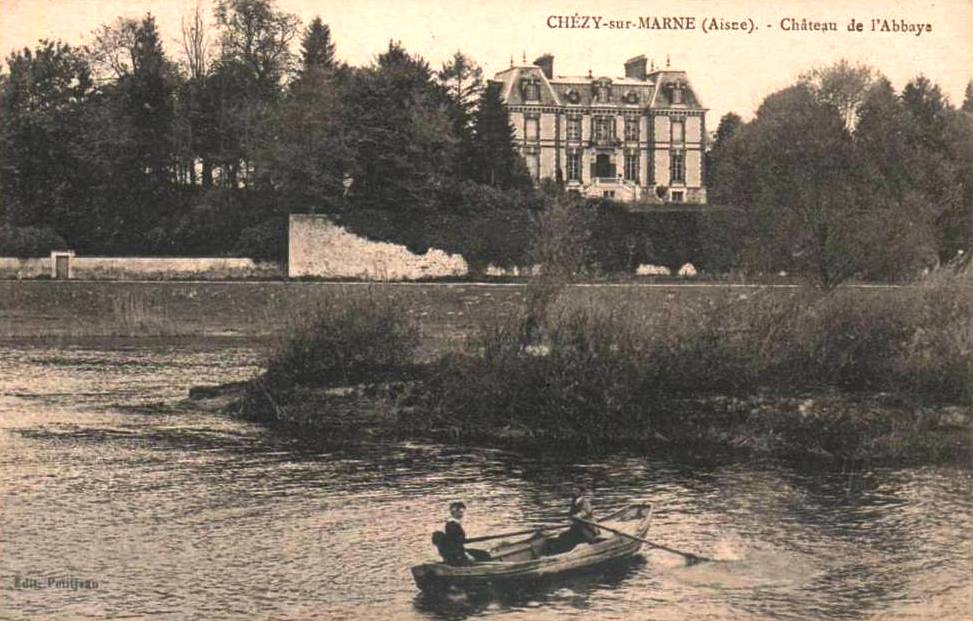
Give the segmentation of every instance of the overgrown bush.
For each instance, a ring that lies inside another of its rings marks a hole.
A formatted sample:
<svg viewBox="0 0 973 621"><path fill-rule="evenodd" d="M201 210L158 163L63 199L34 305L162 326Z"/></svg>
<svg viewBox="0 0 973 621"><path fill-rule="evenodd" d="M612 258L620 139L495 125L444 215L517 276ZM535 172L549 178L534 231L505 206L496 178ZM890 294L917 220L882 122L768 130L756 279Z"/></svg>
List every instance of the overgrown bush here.
<svg viewBox="0 0 973 621"><path fill-rule="evenodd" d="M503 430L511 435L596 442L648 434L672 424L680 411L664 406L671 399L694 399L707 394L746 396L768 390L787 395L838 390L850 393L891 393L919 402L973 403L973 298L967 277L942 275L923 285L890 289L841 289L827 294L813 288L784 293L773 290L707 296L704 302L647 308L634 302L622 303L604 296L560 295L545 306L543 318L528 313L484 327L468 352L449 358L426 386L419 409L424 420L409 419L408 424L454 430L457 435L471 436ZM826 451L841 449L840 436L853 430L857 438L873 427L867 420L855 421L851 410L834 419L827 438L811 430Z"/></svg>
<svg viewBox="0 0 973 621"><path fill-rule="evenodd" d="M623 438L632 431L629 424L651 405L640 397L638 383L628 362L618 352L611 332L590 329L587 317L576 316L574 325L565 325L551 337L557 342L545 351L523 346L525 317L521 316L488 329L473 344L469 354L451 356L440 363L427 382L416 409L405 412L404 421L408 426L450 430L459 437L500 432L518 438L530 437L553 443L566 439L594 442Z"/></svg>
<svg viewBox="0 0 973 621"><path fill-rule="evenodd" d="M243 229L230 252L232 256L246 257L259 260L282 261L286 259L288 250L288 228L286 220L282 218L271 218L259 224Z"/></svg>
<svg viewBox="0 0 973 621"><path fill-rule="evenodd" d="M52 250L67 249L65 242L58 234L48 227L17 227L5 225L0 225L0 256L8 256L24 258L48 256Z"/></svg>
<svg viewBox="0 0 973 621"><path fill-rule="evenodd" d="M272 353L266 365L266 382L275 389L285 389L297 384L308 386L330 386L381 380L398 376L412 366L418 338L416 326L400 309L387 300L372 296L350 300L338 299L321 304L311 312L292 318L291 329Z"/></svg>

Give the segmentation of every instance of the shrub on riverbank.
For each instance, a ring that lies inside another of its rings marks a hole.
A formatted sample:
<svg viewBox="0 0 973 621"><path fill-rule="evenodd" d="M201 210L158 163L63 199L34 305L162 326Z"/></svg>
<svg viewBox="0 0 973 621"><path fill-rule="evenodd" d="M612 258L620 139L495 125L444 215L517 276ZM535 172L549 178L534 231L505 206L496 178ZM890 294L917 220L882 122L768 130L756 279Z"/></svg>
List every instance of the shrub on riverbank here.
<svg viewBox="0 0 973 621"><path fill-rule="evenodd" d="M925 284L895 289L847 289L826 293L809 289L787 296L725 293L706 304L649 308L597 297L576 298L562 295L548 310L536 344L538 330L523 316L486 327L469 352L449 357L425 385L414 416L405 414L403 424L423 429L438 429L459 436L502 434L552 439L570 438L595 443L651 435L672 427L682 414L672 401L709 395L744 395L767 391L783 395L834 391L892 393L915 402L969 403L973 397L973 299L962 275L942 275ZM820 432L861 434L849 417Z"/></svg>
<svg viewBox="0 0 973 621"><path fill-rule="evenodd" d="M343 300L328 300L291 318L292 328L273 350L266 365L265 383L276 389L285 389L294 385L313 386L335 386L384 380L413 366L418 338L416 326L402 310L388 300L371 295Z"/></svg>

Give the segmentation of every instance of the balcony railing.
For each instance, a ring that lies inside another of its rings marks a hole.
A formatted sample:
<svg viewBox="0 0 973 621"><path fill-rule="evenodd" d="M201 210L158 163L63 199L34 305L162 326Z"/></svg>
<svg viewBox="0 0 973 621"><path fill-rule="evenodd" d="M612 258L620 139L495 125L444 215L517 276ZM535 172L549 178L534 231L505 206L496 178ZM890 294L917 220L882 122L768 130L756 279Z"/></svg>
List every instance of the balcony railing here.
<svg viewBox="0 0 973 621"><path fill-rule="evenodd" d="M608 137L592 137L589 142L589 146L596 147L617 147L621 145L621 141L616 137L610 136Z"/></svg>
<svg viewBox="0 0 973 621"><path fill-rule="evenodd" d="M617 186L621 185L633 187L637 187L637 183L631 180L617 177L592 177L592 183L596 185L608 185Z"/></svg>

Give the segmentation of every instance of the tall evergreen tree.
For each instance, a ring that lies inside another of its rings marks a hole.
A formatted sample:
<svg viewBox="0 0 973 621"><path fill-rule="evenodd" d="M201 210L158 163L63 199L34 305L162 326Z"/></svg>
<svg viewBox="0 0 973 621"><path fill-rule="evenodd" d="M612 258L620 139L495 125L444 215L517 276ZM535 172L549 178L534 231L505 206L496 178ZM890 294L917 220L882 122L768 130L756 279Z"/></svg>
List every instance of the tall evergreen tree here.
<svg viewBox="0 0 973 621"><path fill-rule="evenodd" d="M131 72L121 77L118 85L127 113L133 125L140 169L151 171L160 181L165 179L170 172L175 83L170 65L164 54L155 20L151 15L147 15L134 30L131 63Z"/></svg>
<svg viewBox="0 0 973 621"><path fill-rule="evenodd" d="M483 90L482 70L477 63L458 50L449 61L443 64L442 68L437 75L438 80L446 89L450 97L464 116L464 122L469 122L469 116L474 108Z"/></svg>
<svg viewBox="0 0 973 621"><path fill-rule="evenodd" d="M964 99L961 109L966 112L973 113L973 81L969 81L966 87Z"/></svg>
<svg viewBox="0 0 973 621"><path fill-rule="evenodd" d="M266 165L288 211L295 212L336 211L344 206L344 175L350 170L353 154L342 118L343 100L347 86L347 72L336 66L334 55L335 48L326 25L317 17L305 32L303 40L301 66L278 115L280 124Z"/></svg>
<svg viewBox="0 0 973 621"><path fill-rule="evenodd" d="M507 108L502 98L499 83L491 82L482 93L474 118L474 124L472 144L472 167L477 181L489 185L501 188L522 187L531 183L522 159L516 150L514 129L511 125Z"/></svg>
<svg viewBox="0 0 973 621"><path fill-rule="evenodd" d="M315 17L305 31L301 46L301 66L299 70L301 76L311 71L325 69L333 69L335 65L335 45L331 39L330 27L322 22L321 17Z"/></svg>
<svg viewBox="0 0 973 621"><path fill-rule="evenodd" d="M453 123L453 130L459 141L459 151L458 174L466 179L472 176L472 134L473 112L483 89L482 70L475 62L458 50L449 61L443 64L442 68L437 74L437 79L446 91L450 104L448 111Z"/></svg>

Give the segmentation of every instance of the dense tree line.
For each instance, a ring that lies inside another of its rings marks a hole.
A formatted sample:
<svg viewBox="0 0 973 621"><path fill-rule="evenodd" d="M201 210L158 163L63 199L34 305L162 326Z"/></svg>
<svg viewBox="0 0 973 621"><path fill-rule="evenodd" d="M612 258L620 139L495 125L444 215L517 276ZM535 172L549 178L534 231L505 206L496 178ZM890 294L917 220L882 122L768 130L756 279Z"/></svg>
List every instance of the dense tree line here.
<svg viewBox="0 0 973 621"><path fill-rule="evenodd" d="M867 66L854 66L845 62L804 75L797 84L767 97L748 124L732 113L721 119L709 160L710 200L739 209L739 265L755 271L806 273L827 288L851 277L881 280L903 280L970 251L973 240L973 83L968 88L961 109L953 108L937 86L920 75L897 94L886 78Z"/></svg>
<svg viewBox="0 0 973 621"><path fill-rule="evenodd" d="M174 57L164 49L154 18L120 19L95 31L91 44L81 47L50 41L10 54L0 82L0 219L18 249L39 246L24 243L24 235L58 240L82 253L188 254L240 253L261 258L280 258L285 247L286 215L295 212L343 213L353 209L383 210L402 214L467 208L458 196L483 194L482 183L502 191L531 186L514 148L507 114L495 90L484 89L480 67L459 51L439 72L394 42L367 67L354 68L338 62L329 27L318 17L303 29L295 16L277 10L271 0L218 0L210 29L199 11L183 20L181 48Z"/></svg>
<svg viewBox="0 0 973 621"><path fill-rule="evenodd" d="M645 218L599 201L570 201L552 181L536 191L513 144L513 130L497 84L486 85L478 65L459 51L438 70L393 41L366 67L351 67L339 61L328 25L318 17L305 27L267 0L217 0L210 28L199 11L185 17L178 51L166 52L153 17L120 19L99 29L84 48L50 41L10 54L0 78L0 252L39 253L54 243L88 254L239 254L260 258L282 258L286 252L286 217L295 212L327 213L354 231L423 250L431 244L466 256L478 266L529 261L530 230L539 220L534 215L557 201L574 204L587 231L586 268L629 271L644 261L677 267L686 259L710 269L805 273L828 287L850 278L901 280L970 250L973 224L973 83L961 107L954 109L936 85L918 76L899 93L874 69L844 63L807 73L795 85L767 97L749 123L732 113L721 119L705 168L711 203L728 207L718 218Z"/></svg>

